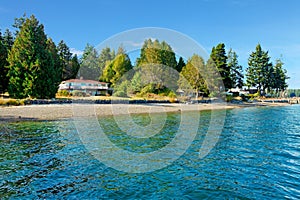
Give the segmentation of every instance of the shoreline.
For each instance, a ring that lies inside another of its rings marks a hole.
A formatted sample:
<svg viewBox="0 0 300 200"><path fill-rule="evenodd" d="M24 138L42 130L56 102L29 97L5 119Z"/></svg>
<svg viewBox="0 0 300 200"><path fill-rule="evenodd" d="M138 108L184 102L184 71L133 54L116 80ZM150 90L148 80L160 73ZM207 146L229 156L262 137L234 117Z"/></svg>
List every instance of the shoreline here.
<svg viewBox="0 0 300 200"><path fill-rule="evenodd" d="M0 107L0 122L11 122L34 121L51 121L67 119L71 119L75 117L90 117L94 116L101 117L117 115L128 114L136 114L159 113L184 112L189 111L200 111L232 109L245 108L250 107L273 106L288 106L291 104L285 103L274 103L259 102L255 103L240 103L242 104L226 103L192 104L180 104L176 103L164 104L59 104L37 105L15 106L4 107Z"/></svg>

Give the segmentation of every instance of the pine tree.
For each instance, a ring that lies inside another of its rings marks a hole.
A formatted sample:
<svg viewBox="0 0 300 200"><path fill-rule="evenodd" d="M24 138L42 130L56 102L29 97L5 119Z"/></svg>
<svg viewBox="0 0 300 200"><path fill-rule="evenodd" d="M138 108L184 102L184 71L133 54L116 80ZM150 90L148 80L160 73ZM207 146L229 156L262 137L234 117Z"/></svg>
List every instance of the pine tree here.
<svg viewBox="0 0 300 200"><path fill-rule="evenodd" d="M180 73L185 65L186 65L182 57L180 57L177 65L175 69Z"/></svg>
<svg viewBox="0 0 300 200"><path fill-rule="evenodd" d="M274 69L274 74L273 89L275 89L277 93L280 91L284 91L288 86L287 82L286 82L289 77L287 75L287 70L283 68L284 63L279 59L278 58L275 62Z"/></svg>
<svg viewBox="0 0 300 200"><path fill-rule="evenodd" d="M82 79L98 80L101 73L100 74L100 69L98 61L98 54L95 48L91 45L87 44L84 51L83 55L80 62L80 69L78 75L78 76L84 78Z"/></svg>
<svg viewBox="0 0 300 200"><path fill-rule="evenodd" d="M22 17L18 18L15 18L14 23L12 26L17 29L15 32L15 36L17 36L19 32L20 29L21 31L22 26L26 20L27 16L26 18L26 13L24 13Z"/></svg>
<svg viewBox="0 0 300 200"><path fill-rule="evenodd" d="M5 45L0 31L0 93L3 93L7 91L8 85L8 76L7 78L8 71L8 67L7 69L8 64L7 59L8 51L6 45Z"/></svg>
<svg viewBox="0 0 300 200"><path fill-rule="evenodd" d="M54 84L57 86L59 85L62 80L61 73L62 75L62 63L60 57L58 53L58 50L55 44L51 38L48 38L47 43L47 49L51 55L52 58L54 63L54 70L52 75ZM57 91L58 88L53 87L52 89L54 90L53 93Z"/></svg>
<svg viewBox="0 0 300 200"><path fill-rule="evenodd" d="M57 46L58 51L62 64L62 80L66 80L76 78L78 71L80 67L79 61L77 57L75 58L70 51L70 49L67 45L62 39Z"/></svg>
<svg viewBox="0 0 300 200"><path fill-rule="evenodd" d="M7 61L8 53L11 49L12 46L14 42L14 38L12 33L11 33L9 29L6 29L3 36L2 35L1 31L0 34L0 92L5 93L3 92L7 92L9 80L7 74L8 76L8 65L9 65Z"/></svg>
<svg viewBox="0 0 300 200"><path fill-rule="evenodd" d="M230 69L230 78L232 82L231 84L231 88L237 88L235 87L242 88L243 84L243 78L244 78L242 66L238 64L238 57L236 53L231 48L228 53L228 61L227 61L229 69Z"/></svg>
<svg viewBox="0 0 300 200"><path fill-rule="evenodd" d="M221 43L214 47L213 46L210 57L211 59L215 64L222 78L224 84L225 90L231 88L232 83L230 75L230 69L227 64L227 58L225 48L225 44Z"/></svg>
<svg viewBox="0 0 300 200"><path fill-rule="evenodd" d="M263 51L260 44L259 43L256 47L256 51L251 53L251 54L248 60L248 68L246 69L247 85L250 87L257 87L259 93L270 87L270 73L272 73L272 63L270 62L270 58L267 51Z"/></svg>
<svg viewBox="0 0 300 200"><path fill-rule="evenodd" d="M6 29L6 30L3 36L3 43L9 51L10 49L11 51L12 45L13 47L14 39L13 34L11 33L9 29Z"/></svg>
<svg viewBox="0 0 300 200"><path fill-rule="evenodd" d="M23 23L10 52L8 56L9 68L9 85L8 90L11 97L18 98L24 98L28 97L37 98L50 98L54 97L58 86L54 77L55 71L53 58L51 54L48 50L46 34L44 32L44 26L38 22L34 15L26 19L24 23Z"/></svg>

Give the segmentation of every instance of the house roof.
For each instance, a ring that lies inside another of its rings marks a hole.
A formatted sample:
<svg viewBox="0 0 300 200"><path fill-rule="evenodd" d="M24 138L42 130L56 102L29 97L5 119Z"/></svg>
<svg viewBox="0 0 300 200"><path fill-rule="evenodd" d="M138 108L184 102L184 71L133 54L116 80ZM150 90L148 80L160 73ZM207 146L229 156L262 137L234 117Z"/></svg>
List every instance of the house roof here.
<svg viewBox="0 0 300 200"><path fill-rule="evenodd" d="M106 84L108 83L102 82L101 82L93 80L78 79L70 79L62 82L67 83L83 83L98 84Z"/></svg>

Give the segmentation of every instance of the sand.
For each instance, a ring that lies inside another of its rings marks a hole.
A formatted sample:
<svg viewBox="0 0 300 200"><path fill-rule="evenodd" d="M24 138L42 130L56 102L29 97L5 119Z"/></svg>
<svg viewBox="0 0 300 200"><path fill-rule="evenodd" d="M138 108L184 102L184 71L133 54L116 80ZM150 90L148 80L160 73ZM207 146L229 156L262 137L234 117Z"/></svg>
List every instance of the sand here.
<svg viewBox="0 0 300 200"><path fill-rule="evenodd" d="M193 111L211 110L222 109L233 109L246 107L263 106L286 106L290 104L282 103L252 103L234 104L216 103L211 104L62 104L40 105L13 106L7 107L0 107L0 121L4 122L27 121L52 120L69 119L74 117L103 116L118 115L125 114L148 113L176 112Z"/></svg>

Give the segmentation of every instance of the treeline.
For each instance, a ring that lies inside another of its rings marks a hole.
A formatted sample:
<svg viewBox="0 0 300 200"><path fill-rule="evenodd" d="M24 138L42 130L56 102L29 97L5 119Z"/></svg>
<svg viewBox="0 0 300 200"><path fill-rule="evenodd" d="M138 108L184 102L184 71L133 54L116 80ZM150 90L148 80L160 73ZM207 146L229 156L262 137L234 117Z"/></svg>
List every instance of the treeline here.
<svg viewBox="0 0 300 200"><path fill-rule="evenodd" d="M109 83L114 90L114 94L118 96L127 96L142 95L152 93L173 96L178 89L182 91L192 91L197 94L201 92L205 95L217 96L221 91L226 91L231 88L241 88L242 86L255 87L263 94L271 92L279 92L287 89L287 72L283 67L283 62L279 59L275 60L275 64L272 63L267 51L263 51L259 43L249 57L245 75L243 68L238 61L238 55L231 49L226 53L225 44L221 43L212 48L209 59L205 60L199 55L195 54L186 60L181 57L177 58L175 53L170 45L163 41L149 39L145 40L138 58L133 65L124 48L120 46L117 52L107 47L98 52L92 45L87 44L80 60L70 52L69 48L63 40L57 45L45 34L43 25L32 15L30 18L22 17L15 20L14 26L16 30L14 34L7 30L0 37L0 75L1 81L0 92L8 92L11 97L18 98L54 98L57 91L59 83L63 80L74 78L80 78L104 81Z"/></svg>
<svg viewBox="0 0 300 200"><path fill-rule="evenodd" d="M210 58L206 61L199 55L195 54L186 61L180 56L177 62L176 56L170 45L163 41L147 39L143 44L140 55L133 66L128 56L121 46L116 53L108 47L103 49L99 56L94 47L87 45L81 63L81 74L85 78L92 78L111 83L117 96L124 96L141 95L151 93L169 95L174 95L175 90L180 89L183 91L192 91L197 94L201 92L205 95L209 95L216 96L218 92L225 91L231 88L242 88L243 86L254 87L263 95L267 93L278 93L287 89L287 72L283 67L283 62L279 59L275 60L275 65L271 61L267 51L263 51L259 43L255 50L250 54L245 75L243 68L239 63L237 53L231 49L226 53L225 44L221 43L212 48ZM131 71L128 75L125 73ZM157 71L159 67L161 71Z"/></svg>
<svg viewBox="0 0 300 200"><path fill-rule="evenodd" d="M8 92L11 98L25 98L29 97L34 98L54 98L57 91L58 86L62 80L66 80L71 78L75 78L80 67L80 64L77 55L73 55L66 43L62 39L57 46L51 38L46 35L44 31L44 26L42 26L33 14L31 17L27 18L25 16L15 19L15 23L13 26L16 30L14 34L8 29L2 34L0 30L0 93Z"/></svg>

